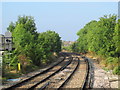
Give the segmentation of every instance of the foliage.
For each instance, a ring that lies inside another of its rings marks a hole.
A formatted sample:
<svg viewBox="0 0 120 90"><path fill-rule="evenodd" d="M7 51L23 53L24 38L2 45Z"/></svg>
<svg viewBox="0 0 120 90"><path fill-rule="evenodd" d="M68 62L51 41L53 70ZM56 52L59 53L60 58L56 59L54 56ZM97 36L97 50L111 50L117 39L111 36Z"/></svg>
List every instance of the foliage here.
<svg viewBox="0 0 120 90"><path fill-rule="evenodd" d="M78 46L78 42L74 42L71 46L71 51L75 52L79 52Z"/></svg>
<svg viewBox="0 0 120 90"><path fill-rule="evenodd" d="M118 66L113 69L113 74L115 74L120 75L120 66Z"/></svg>
<svg viewBox="0 0 120 90"><path fill-rule="evenodd" d="M99 21L96 21L94 20L85 25L84 28L83 28L77 32L77 35L80 37L76 40L78 41L72 45L72 51L83 52L81 53L90 52L94 52L98 55L102 55L107 58L105 62L106 62L107 66L112 69L113 69L118 62L118 58L120 55L120 29L119 31L120 25L120 20L119 18L118 20L116 15L108 15L110 16L105 15L104 17L101 17ZM116 69L115 70L116 72Z"/></svg>
<svg viewBox="0 0 120 90"><path fill-rule="evenodd" d="M38 39L37 43L38 43L36 46L37 50L36 48L36 52L37 56L36 54L36 59L35 63L38 64L43 63L47 63L47 59L53 54L51 53L55 53L53 52L59 53L61 50L61 41L58 33L56 33L53 31L46 31L48 32L39 33ZM40 60L42 61L37 61Z"/></svg>
<svg viewBox="0 0 120 90"><path fill-rule="evenodd" d="M61 50L61 41L58 33L56 33L53 31L49 31L41 33L40 32L38 39L40 43L39 43L42 47L43 48L47 48L48 52L47 50L46 53L49 52L60 52Z"/></svg>
<svg viewBox="0 0 120 90"><path fill-rule="evenodd" d="M59 53L61 50L61 38L58 33L57 33L54 31L50 31L50 30L46 32L40 33L39 34L36 30L36 25L34 21L34 18L30 16L19 16L17 21L15 23L11 22L8 28L6 29L12 33L13 41L15 50L14 50L10 52L9 51L5 53L4 52L3 60L5 65L6 66L2 68L6 69L9 65L10 67L10 68L18 70L17 68L18 63L20 63L22 69L21 70L22 73L26 73L28 71L28 67L32 66L31 68L33 71L34 69L34 68L32 69L32 67L35 67L39 66L39 67L45 63L49 62L49 60L48 60L52 55L54 53ZM8 54L12 53L11 54L11 55ZM35 66L36 65L38 66Z"/></svg>
<svg viewBox="0 0 120 90"><path fill-rule="evenodd" d="M68 51L71 52L71 46L62 46L62 50Z"/></svg>
<svg viewBox="0 0 120 90"><path fill-rule="evenodd" d="M12 21L7 29L8 31L13 32L14 28L15 30L15 25Z"/></svg>

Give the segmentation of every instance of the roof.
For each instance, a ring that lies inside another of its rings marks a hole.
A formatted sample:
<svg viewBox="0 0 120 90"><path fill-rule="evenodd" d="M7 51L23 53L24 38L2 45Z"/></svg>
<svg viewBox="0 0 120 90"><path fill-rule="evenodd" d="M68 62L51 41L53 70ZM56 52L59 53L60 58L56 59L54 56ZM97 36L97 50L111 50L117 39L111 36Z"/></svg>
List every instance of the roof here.
<svg viewBox="0 0 120 90"><path fill-rule="evenodd" d="M10 31L6 31L8 32L5 32L5 37L12 37L12 33Z"/></svg>
<svg viewBox="0 0 120 90"><path fill-rule="evenodd" d="M0 37L4 37L4 35L2 34L0 34Z"/></svg>

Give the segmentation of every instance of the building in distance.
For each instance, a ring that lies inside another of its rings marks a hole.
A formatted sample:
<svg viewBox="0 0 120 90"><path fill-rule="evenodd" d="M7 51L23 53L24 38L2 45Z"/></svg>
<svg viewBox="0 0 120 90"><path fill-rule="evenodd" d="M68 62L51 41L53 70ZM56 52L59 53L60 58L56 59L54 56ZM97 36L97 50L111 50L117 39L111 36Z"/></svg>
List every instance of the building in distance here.
<svg viewBox="0 0 120 90"><path fill-rule="evenodd" d="M4 51L7 50L11 51L12 49L12 36L11 32L7 31L6 33L5 31L5 35L0 34L0 51Z"/></svg>

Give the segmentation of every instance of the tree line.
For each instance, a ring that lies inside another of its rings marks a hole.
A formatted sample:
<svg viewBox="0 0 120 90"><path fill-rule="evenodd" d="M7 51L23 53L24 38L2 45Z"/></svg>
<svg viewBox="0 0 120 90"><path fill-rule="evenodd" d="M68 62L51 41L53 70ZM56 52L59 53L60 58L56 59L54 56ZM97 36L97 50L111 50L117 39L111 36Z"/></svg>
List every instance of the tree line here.
<svg viewBox="0 0 120 90"><path fill-rule="evenodd" d="M105 58L104 62L105 66L109 69L113 69L113 73L118 74L120 74L120 65L119 67L118 63L120 60L119 55L120 57L120 29L119 31L120 25L120 19L118 19L116 15L104 15L106 16L100 17L98 21L94 20L93 20L88 23L81 29L77 32L77 34L79 37L75 43L71 46L72 51L77 52L85 53L89 52L93 52L93 53L103 57Z"/></svg>
<svg viewBox="0 0 120 90"><path fill-rule="evenodd" d="M22 73L26 72L25 69L27 66L32 69L32 66L37 66L46 65L48 63L53 61L50 61L53 54L54 53L58 54L61 50L61 38L57 32L49 30L45 32L39 33L38 34L34 18L30 16L19 16L17 21L15 23L11 22L8 28L6 29L12 33L13 40L13 44L14 50L9 52L10 51L4 52L3 59L3 72L4 74L4 70L9 66L14 69L18 69L18 62L21 65L22 69Z"/></svg>

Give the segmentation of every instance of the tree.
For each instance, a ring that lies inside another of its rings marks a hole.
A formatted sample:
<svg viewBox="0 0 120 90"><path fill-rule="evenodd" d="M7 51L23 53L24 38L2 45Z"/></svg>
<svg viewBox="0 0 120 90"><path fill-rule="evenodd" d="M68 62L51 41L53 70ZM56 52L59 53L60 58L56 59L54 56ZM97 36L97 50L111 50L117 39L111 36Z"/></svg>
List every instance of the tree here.
<svg viewBox="0 0 120 90"><path fill-rule="evenodd" d="M35 24L34 19L33 17L29 16L19 16L17 21L15 23L11 23L8 28L9 31L12 32L14 46L15 48L15 50L11 51L12 55L10 60L10 64L13 65L13 64L17 65L20 62L23 68L23 71L25 71L26 65L29 63L39 66L43 64L43 62L46 63L50 61L48 60L52 55L55 51L55 53L59 53L61 50L61 40L60 40L61 38L58 33L57 33L54 31L49 31L41 33L37 33Z"/></svg>
<svg viewBox="0 0 120 90"><path fill-rule="evenodd" d="M120 37L119 39L120 35L120 29L119 31L120 25L120 20L119 18L116 24L113 36L113 40L115 45L115 56L119 57L120 55Z"/></svg>
<svg viewBox="0 0 120 90"><path fill-rule="evenodd" d="M17 21L14 24L12 21L7 29L8 30L11 32L12 32L13 41L15 49L16 50L12 51L11 61L11 65L15 63L21 62L20 61L21 58L18 57L26 57L26 60L24 60L29 62L30 60L35 61L34 58L35 60L36 54L35 52L36 48L36 44L38 43L36 43L38 35L37 31L36 30L35 21L34 23L34 18L30 16L19 16Z"/></svg>
<svg viewBox="0 0 120 90"><path fill-rule="evenodd" d="M12 21L7 29L8 31L13 32L16 26L20 24L24 24L23 25L26 31L29 31L32 35L36 36L34 37L36 41L38 35L36 29L36 25L33 17L31 16L27 16L23 15L25 16L19 16L17 21L14 23Z"/></svg>
<svg viewBox="0 0 120 90"><path fill-rule="evenodd" d="M19 53L25 53L29 52L29 48L32 43L33 39L33 37L31 33L26 31L26 29L25 29L23 24L18 24L14 30L12 34L14 38L13 39L14 45L15 43L15 47L18 51L19 49Z"/></svg>
<svg viewBox="0 0 120 90"><path fill-rule="evenodd" d="M117 16L115 15L110 15L108 16L106 15L100 18L100 20L96 21L94 21L94 20L85 25L81 30L79 30L77 34L80 37L77 40L77 45L74 44L72 48L74 52L75 50L76 52L76 48L79 52L92 52L98 55L102 56L106 58L105 62L109 68L114 69L114 73L119 73L119 68L115 68L119 65L117 65L120 59L119 60L120 52L120 37L119 39L120 33L120 29L119 31L120 25L120 19L117 20Z"/></svg>
<svg viewBox="0 0 120 90"><path fill-rule="evenodd" d="M15 28L15 25L12 21L7 29L8 31L13 32Z"/></svg>
<svg viewBox="0 0 120 90"><path fill-rule="evenodd" d="M114 29L116 24L116 15L110 15L107 17L108 16L101 17L99 21L96 21L94 20L85 25L84 28L81 29L77 34L79 37L77 41L78 41L78 46L80 51L82 52L86 52L90 51L91 52L95 52L96 54L100 54L106 56L113 56L114 54L115 48L113 38Z"/></svg>

